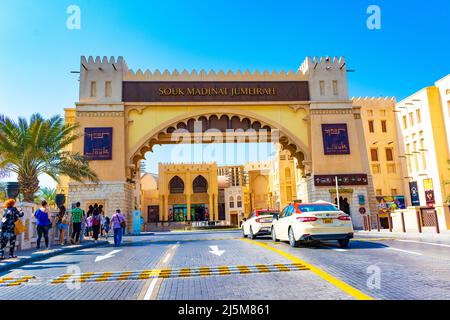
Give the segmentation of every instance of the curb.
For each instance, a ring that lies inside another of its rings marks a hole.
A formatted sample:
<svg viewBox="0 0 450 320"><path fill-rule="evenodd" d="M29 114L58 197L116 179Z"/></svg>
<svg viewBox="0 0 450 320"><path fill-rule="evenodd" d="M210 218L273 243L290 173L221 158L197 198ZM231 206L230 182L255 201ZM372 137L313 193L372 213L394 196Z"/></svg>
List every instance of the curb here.
<svg viewBox="0 0 450 320"><path fill-rule="evenodd" d="M89 243L85 245L77 245L69 246L62 248L55 249L51 249L51 251L47 253L40 253L38 252L32 253L30 257L20 259L19 261L10 262L2 263L0 261L0 273L2 273L18 267L20 267L29 263L35 262L43 260L59 255L75 251L82 249L97 247L105 245L110 243L107 241L99 241L95 243Z"/></svg>

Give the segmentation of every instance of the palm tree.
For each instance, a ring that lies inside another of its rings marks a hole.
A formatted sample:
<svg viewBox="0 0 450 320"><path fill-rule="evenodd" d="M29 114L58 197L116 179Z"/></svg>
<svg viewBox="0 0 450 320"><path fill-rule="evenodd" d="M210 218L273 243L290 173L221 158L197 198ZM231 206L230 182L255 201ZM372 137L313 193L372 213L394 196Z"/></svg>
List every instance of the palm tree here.
<svg viewBox="0 0 450 320"><path fill-rule="evenodd" d="M39 189L39 175L46 174L58 182L60 176L64 175L80 183L86 180L97 182L99 177L90 168L87 160L81 154L67 151L68 146L81 136L76 132L79 124L65 124L61 116L55 116L49 119L45 119L37 113L31 116L29 123L25 118L19 118L17 123L5 116L0 116L0 167L17 174L21 192L24 197L24 201L33 202L34 196Z"/></svg>
<svg viewBox="0 0 450 320"><path fill-rule="evenodd" d="M42 187L44 188L40 188L37 194L37 198L35 198L35 203L40 204L41 201L44 200L47 202L50 207L55 207L56 205L55 199L56 195L56 189L54 188Z"/></svg>

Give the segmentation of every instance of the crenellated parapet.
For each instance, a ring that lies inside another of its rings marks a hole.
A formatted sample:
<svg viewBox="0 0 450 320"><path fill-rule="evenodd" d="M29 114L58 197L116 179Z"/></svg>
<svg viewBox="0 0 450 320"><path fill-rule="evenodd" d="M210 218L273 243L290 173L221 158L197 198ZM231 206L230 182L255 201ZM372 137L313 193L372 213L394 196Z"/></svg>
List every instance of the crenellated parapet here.
<svg viewBox="0 0 450 320"><path fill-rule="evenodd" d="M239 70L235 72L230 70L228 71L201 70L199 71L195 70L190 71L184 70L180 71L176 70L171 71L167 70L162 71L158 70L153 71L147 70L143 71L139 68L136 72L130 69L125 75L124 81L303 81L307 80L304 75L304 74L299 71L295 72L291 70L286 72L282 71L278 72L274 70L270 72L266 71L244 71Z"/></svg>
<svg viewBox="0 0 450 320"><path fill-rule="evenodd" d="M101 57L97 56L95 58L91 56L87 57L82 55L81 60L81 67L84 69L91 70L88 68L110 68L124 70L128 69L125 62L123 57L119 56L117 59L113 56L109 58L105 56Z"/></svg>
<svg viewBox="0 0 450 320"><path fill-rule="evenodd" d="M372 108L380 107L378 108L394 108L396 103L396 97L369 97L365 96L367 97L354 97L352 98L352 102L354 106L358 106L363 108L367 107Z"/></svg>
<svg viewBox="0 0 450 320"><path fill-rule="evenodd" d="M345 57L320 57L314 56L316 57L306 57L304 61L301 65L299 69L303 74L307 74L313 72L313 70L325 70L329 71L334 70L334 71L339 70L346 70L346 62Z"/></svg>
<svg viewBox="0 0 450 320"><path fill-rule="evenodd" d="M157 69L153 71L140 69L136 71L129 69L123 57L105 57L82 56L80 63L80 103L111 104L120 104L122 100L122 82L127 81L212 81L253 81L257 82L272 81L309 81L311 100L319 102L335 102L348 101L348 96L346 72L346 62L344 57L307 57L297 71L249 71L233 71L195 70L189 71L185 70L161 71Z"/></svg>

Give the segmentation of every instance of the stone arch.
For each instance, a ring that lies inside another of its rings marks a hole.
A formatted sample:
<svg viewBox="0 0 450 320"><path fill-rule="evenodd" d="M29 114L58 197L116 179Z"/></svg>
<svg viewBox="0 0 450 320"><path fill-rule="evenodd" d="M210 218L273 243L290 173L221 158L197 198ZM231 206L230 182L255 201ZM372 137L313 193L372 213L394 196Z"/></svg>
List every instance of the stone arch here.
<svg viewBox="0 0 450 320"><path fill-rule="evenodd" d="M184 114L180 115L160 124L154 129L150 131L137 143L129 149L129 153L130 164L132 165L145 158L145 153L152 150L154 144L162 144L158 141L161 136L172 133L178 128L189 130L192 126L193 120L202 122L203 132L210 128L212 124L223 126L221 119L226 119L228 124L227 128L243 129L244 130L252 129L257 131L261 129L266 130L269 132L273 130L279 130L280 134L279 140L282 150L287 150L293 157L297 158L300 167L303 167L303 161L308 161L310 158L310 150L301 138L292 134L289 129L283 126L282 122L259 115L249 111L243 114L241 110L225 109L220 109L221 113L213 112L209 109L202 109L188 115ZM304 141L308 141L310 137L304 137Z"/></svg>

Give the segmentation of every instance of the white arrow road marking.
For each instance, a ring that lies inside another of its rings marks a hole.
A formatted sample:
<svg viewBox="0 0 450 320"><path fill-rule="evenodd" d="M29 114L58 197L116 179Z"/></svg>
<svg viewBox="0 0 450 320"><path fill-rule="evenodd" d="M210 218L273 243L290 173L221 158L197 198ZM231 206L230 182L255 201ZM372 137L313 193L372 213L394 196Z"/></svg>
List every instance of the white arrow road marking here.
<svg viewBox="0 0 450 320"><path fill-rule="evenodd" d="M210 251L209 252L218 256L220 256L226 251L224 250L219 250L218 246L210 246L208 247L212 250Z"/></svg>
<svg viewBox="0 0 450 320"><path fill-rule="evenodd" d="M422 253L415 252L406 250L399 249L397 248L390 247L386 248L388 249L401 252L417 255L422 256Z"/></svg>
<svg viewBox="0 0 450 320"><path fill-rule="evenodd" d="M97 256L95 260L95 262L101 261L106 259L114 257L115 254L123 250L120 249L118 250L114 250L110 252L105 255L101 256Z"/></svg>

